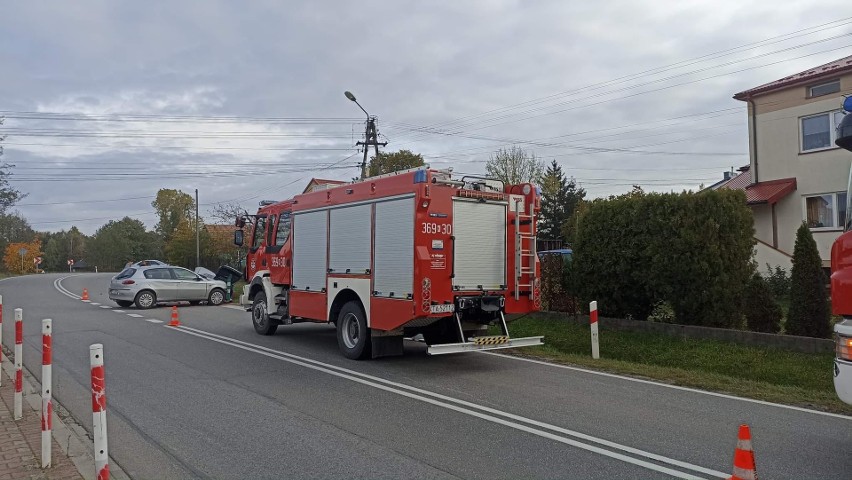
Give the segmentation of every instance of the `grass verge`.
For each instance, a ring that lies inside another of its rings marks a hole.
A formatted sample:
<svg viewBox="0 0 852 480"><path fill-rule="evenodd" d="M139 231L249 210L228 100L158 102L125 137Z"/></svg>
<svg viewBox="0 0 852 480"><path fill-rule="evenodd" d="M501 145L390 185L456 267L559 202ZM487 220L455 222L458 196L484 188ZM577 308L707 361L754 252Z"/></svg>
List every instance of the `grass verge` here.
<svg viewBox="0 0 852 480"><path fill-rule="evenodd" d="M592 360L590 353L589 325L580 325L558 314L536 313L510 322L510 331L513 337L545 335L545 346L507 351L513 355L531 357L598 370L657 380L662 382L790 405L852 415L852 406L845 404L836 397L833 385L833 355L792 352L769 347L754 347L712 340L686 339L651 333L602 330L600 336L601 360Z"/></svg>

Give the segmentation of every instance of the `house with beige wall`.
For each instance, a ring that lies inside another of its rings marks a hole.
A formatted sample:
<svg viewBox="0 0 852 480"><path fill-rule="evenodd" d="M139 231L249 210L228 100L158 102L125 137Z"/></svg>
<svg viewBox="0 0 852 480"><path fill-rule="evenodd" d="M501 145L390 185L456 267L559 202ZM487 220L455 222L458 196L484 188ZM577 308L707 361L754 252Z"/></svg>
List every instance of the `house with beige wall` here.
<svg viewBox="0 0 852 480"><path fill-rule="evenodd" d="M852 55L844 58L737 93L733 98L747 103L749 136L750 162L740 173L717 187L744 190L754 215L757 244L756 259L761 270L768 264L789 268L798 227L804 222L809 226L818 246L825 267L829 267L831 244L841 234L846 220L847 192L852 154L834 145L836 128L843 116L841 108L844 95L852 95Z"/></svg>

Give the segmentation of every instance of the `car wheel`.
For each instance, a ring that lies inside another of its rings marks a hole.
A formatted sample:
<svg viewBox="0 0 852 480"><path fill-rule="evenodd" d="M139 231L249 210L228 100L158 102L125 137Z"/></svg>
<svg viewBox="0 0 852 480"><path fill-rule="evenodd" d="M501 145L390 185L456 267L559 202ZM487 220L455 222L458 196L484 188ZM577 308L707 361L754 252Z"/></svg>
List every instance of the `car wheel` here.
<svg viewBox="0 0 852 480"><path fill-rule="evenodd" d="M221 305L224 301L225 297L225 293L220 289L216 288L211 291L208 298L208 305L216 306Z"/></svg>
<svg viewBox="0 0 852 480"><path fill-rule="evenodd" d="M270 319L267 311L266 300L266 296L265 292L261 291L255 295L252 310L252 320L255 331L259 334L264 335L273 335L276 331L278 325Z"/></svg>
<svg viewBox="0 0 852 480"><path fill-rule="evenodd" d="M337 323L337 336L339 348L347 358L359 360L369 357L370 353L370 331L367 326L366 317L359 303L355 301L348 301L342 308L338 316Z"/></svg>
<svg viewBox="0 0 852 480"><path fill-rule="evenodd" d="M151 308L155 306L157 302L156 294L150 290L143 290L138 293L135 298L134 302L137 308L142 309L147 309Z"/></svg>
<svg viewBox="0 0 852 480"><path fill-rule="evenodd" d="M127 308L132 306L134 302L133 301L119 300L115 300L115 303L119 306L123 308Z"/></svg>

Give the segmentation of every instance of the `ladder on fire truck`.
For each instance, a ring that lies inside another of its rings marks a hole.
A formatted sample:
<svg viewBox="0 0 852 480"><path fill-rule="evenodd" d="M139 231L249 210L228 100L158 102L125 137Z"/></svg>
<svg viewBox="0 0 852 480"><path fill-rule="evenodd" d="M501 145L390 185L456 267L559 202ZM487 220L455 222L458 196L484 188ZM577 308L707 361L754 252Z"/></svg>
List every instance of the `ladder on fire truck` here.
<svg viewBox="0 0 852 480"><path fill-rule="evenodd" d="M519 300L522 289L528 288L530 299L534 299L534 285L536 268L536 236L534 232L535 222L534 204L530 204L528 214L524 207L522 198L516 198L514 202L515 222L515 280L514 299ZM522 226L527 228L522 230Z"/></svg>

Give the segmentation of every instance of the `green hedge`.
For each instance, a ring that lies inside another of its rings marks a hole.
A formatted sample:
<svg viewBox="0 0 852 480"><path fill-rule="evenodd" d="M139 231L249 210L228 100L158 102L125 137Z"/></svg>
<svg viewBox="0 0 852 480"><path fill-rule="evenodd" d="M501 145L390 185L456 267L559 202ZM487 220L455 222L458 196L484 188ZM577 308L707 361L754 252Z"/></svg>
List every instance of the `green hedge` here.
<svg viewBox="0 0 852 480"><path fill-rule="evenodd" d="M612 316L646 319L657 302L664 301L672 306L678 323L719 327L742 327L741 308L746 286L755 268L751 260L754 243L753 219L743 192L724 190L676 194L634 194L592 202L580 221L574 253L576 284L584 301L597 300L601 314Z"/></svg>

